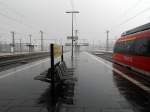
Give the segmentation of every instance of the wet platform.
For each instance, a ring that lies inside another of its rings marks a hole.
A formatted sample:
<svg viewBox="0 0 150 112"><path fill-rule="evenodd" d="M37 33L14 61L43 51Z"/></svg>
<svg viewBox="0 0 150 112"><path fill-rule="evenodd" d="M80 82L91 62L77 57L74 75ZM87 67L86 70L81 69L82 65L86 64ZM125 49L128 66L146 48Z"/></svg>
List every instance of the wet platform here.
<svg viewBox="0 0 150 112"><path fill-rule="evenodd" d="M76 55L76 56L73 63L74 63L74 67L76 68L75 75L77 76L78 80L77 84L76 85L74 100L75 104L71 106L62 106L62 112L133 112L133 109L129 102L122 96L118 90L118 88L115 83L114 78L115 77L113 72L111 68L106 67L104 63L108 64L112 67L112 63L110 63L104 60L101 60L102 62L97 61L97 58L90 54L85 52Z"/></svg>
<svg viewBox="0 0 150 112"><path fill-rule="evenodd" d="M132 84L123 78L113 71L114 65L110 62L107 61L100 58L97 58L91 54L86 52L79 53L75 53L74 61L70 59L70 53L65 53L64 57L68 67L72 67L75 68L74 75L77 79L75 86L73 100L73 104L66 104L58 102L59 106L57 111L62 112L147 112L150 110L147 108L149 105L149 100L144 96L146 95L141 93L141 90L137 88ZM5 71L0 73L0 112L50 112L51 104L50 88L50 84L42 81L34 80L34 77L40 75L40 73L48 69L50 65L50 59L45 59L40 61L25 65Z"/></svg>

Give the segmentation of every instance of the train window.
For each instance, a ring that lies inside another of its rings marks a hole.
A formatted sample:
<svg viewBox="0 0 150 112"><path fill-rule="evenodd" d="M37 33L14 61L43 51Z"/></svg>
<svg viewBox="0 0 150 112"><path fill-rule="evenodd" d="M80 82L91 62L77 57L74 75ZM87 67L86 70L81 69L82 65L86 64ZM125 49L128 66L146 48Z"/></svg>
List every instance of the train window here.
<svg viewBox="0 0 150 112"><path fill-rule="evenodd" d="M122 42L118 42L115 44L114 51L115 52L122 52L122 48L123 48Z"/></svg>
<svg viewBox="0 0 150 112"><path fill-rule="evenodd" d="M117 50L118 46L118 43L116 43L113 50L115 52L117 52L118 48Z"/></svg>
<svg viewBox="0 0 150 112"><path fill-rule="evenodd" d="M129 40L127 41L117 42L114 48L114 52L124 53L127 54L131 54L133 50L132 51L133 47L134 40Z"/></svg>
<svg viewBox="0 0 150 112"><path fill-rule="evenodd" d="M126 44L125 49L125 53L129 54L133 54L133 47L135 40L136 39L132 40L125 41Z"/></svg>
<svg viewBox="0 0 150 112"><path fill-rule="evenodd" d="M150 56L150 38L138 38L140 39L136 39L135 46L135 53L138 55Z"/></svg>

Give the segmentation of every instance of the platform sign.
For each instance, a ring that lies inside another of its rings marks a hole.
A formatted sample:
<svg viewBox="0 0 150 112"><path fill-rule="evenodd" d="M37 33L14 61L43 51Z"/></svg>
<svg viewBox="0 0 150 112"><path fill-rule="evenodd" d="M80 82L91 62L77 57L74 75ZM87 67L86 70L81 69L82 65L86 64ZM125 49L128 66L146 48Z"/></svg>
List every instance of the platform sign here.
<svg viewBox="0 0 150 112"><path fill-rule="evenodd" d="M61 56L62 52L61 51L61 45L54 44L54 57L56 58L60 56Z"/></svg>
<svg viewBox="0 0 150 112"><path fill-rule="evenodd" d="M73 41L74 40L78 40L78 36L73 36ZM69 39L67 40L72 39L72 36L68 36L67 39Z"/></svg>

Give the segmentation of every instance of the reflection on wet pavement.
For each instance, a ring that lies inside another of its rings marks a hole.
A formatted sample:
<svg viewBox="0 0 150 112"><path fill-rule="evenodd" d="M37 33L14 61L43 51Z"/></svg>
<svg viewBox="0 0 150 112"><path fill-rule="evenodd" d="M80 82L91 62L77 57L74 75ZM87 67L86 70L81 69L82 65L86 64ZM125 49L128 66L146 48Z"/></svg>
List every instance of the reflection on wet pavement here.
<svg viewBox="0 0 150 112"><path fill-rule="evenodd" d="M51 68L50 68L45 72L44 72L39 76L38 76L33 79L43 81L49 84L49 86L42 94L38 100L38 102L36 102L42 106L42 107L46 108L48 112L59 112L61 108L62 105L73 105L74 103L74 90L76 82L77 81L76 77L72 77L74 76L74 69L65 67L65 62L59 62L55 64L54 80L54 84L51 80L52 75L50 71L51 71ZM74 67L74 66L71 62L71 66ZM63 68L64 67L66 68ZM48 80L50 81L47 81Z"/></svg>
<svg viewBox="0 0 150 112"><path fill-rule="evenodd" d="M51 96L52 91L51 90L51 85L50 83L34 80L34 77L38 75L49 68L49 60L45 62L22 71L15 72L14 75L9 76L4 78L0 80L0 112L51 112L55 111L60 112L149 112L150 102L150 98L149 93L145 92L141 89L124 78L120 75L113 71L113 67L114 68L135 79L139 81L141 80L143 84L148 85L148 80L144 81L144 79L135 76L134 72L125 69L120 66L107 62L112 69L109 68L102 63L98 61L93 57L84 52L77 53L73 61L71 61L69 53L64 56L66 62L68 67L74 67L75 69L74 75L79 79L74 83L62 82L56 84L55 88L55 98ZM52 102L52 98L54 98L56 102Z"/></svg>
<svg viewBox="0 0 150 112"><path fill-rule="evenodd" d="M119 91L132 105L135 110L135 111L140 112L149 112L150 110L150 94L147 93L143 91L139 88L127 80L123 78L118 74L114 72L113 71L113 75L114 81ZM113 67L118 69L121 70L119 65L114 64Z"/></svg>
<svg viewBox="0 0 150 112"><path fill-rule="evenodd" d="M38 100L38 102L36 103L40 104L40 105L48 110L48 112L54 112L58 111L60 107L62 104L73 105L74 103L73 99L74 95L74 87L75 85L71 83L66 83L62 82L64 83L60 83L56 85L55 90L56 91L52 91L52 89L50 85L45 91L44 91ZM52 92L55 92L55 97L52 96ZM53 102L52 98L55 98Z"/></svg>
<svg viewBox="0 0 150 112"><path fill-rule="evenodd" d="M78 78L78 79L75 90L75 97L74 95L75 100L75 104L71 106L63 105L62 104L60 112L133 112L133 110L123 96L121 96L117 89L112 77L112 70L107 68L101 63L98 62L86 53L80 53L76 58L74 62L76 66L76 68L75 73ZM121 105L120 103L121 101Z"/></svg>

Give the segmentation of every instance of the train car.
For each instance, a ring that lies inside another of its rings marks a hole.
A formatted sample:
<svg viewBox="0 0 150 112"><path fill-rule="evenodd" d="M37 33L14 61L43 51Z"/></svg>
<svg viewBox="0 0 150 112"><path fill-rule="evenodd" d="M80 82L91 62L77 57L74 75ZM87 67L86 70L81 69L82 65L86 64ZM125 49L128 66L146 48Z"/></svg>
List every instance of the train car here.
<svg viewBox="0 0 150 112"><path fill-rule="evenodd" d="M116 42L114 48L113 55L112 57L115 63L122 64L120 65L126 66L136 71L146 75L149 76L150 76L150 23L147 23L147 24L137 27L128 31L124 32L121 36Z"/></svg>

